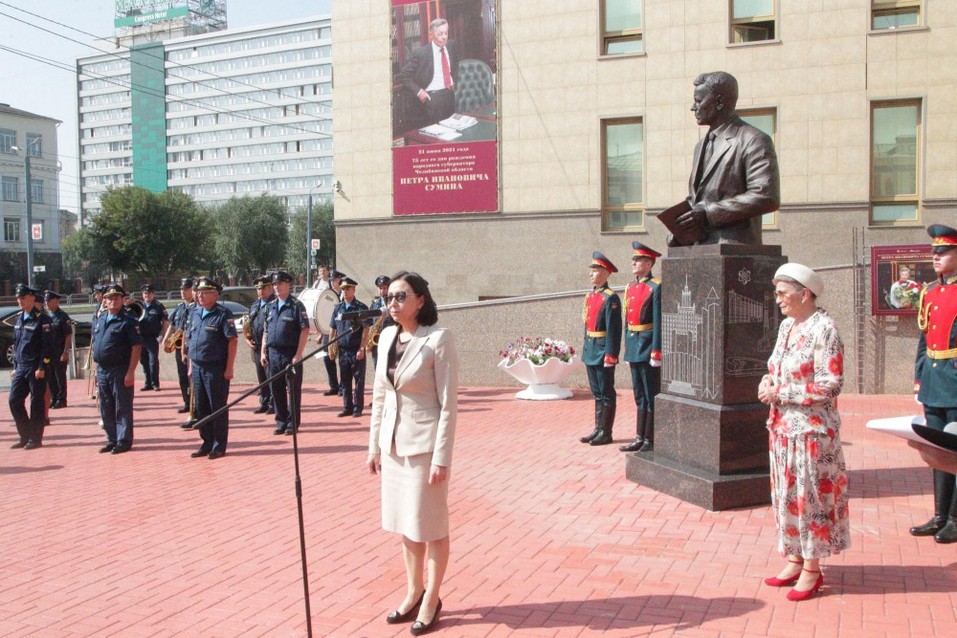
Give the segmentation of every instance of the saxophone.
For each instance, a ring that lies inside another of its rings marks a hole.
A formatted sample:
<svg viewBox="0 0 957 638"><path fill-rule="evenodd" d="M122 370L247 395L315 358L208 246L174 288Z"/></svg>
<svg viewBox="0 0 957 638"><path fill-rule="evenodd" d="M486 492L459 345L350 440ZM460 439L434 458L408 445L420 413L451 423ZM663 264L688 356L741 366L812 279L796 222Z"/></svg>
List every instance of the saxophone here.
<svg viewBox="0 0 957 638"><path fill-rule="evenodd" d="M385 318L385 314L380 316L371 327L368 334L367 347L371 352L376 349Z"/></svg>
<svg viewBox="0 0 957 638"><path fill-rule="evenodd" d="M255 348L255 342L253 332L252 320L251 316L247 315L243 323L243 332L244 338L253 343Z"/></svg>
<svg viewBox="0 0 957 638"><path fill-rule="evenodd" d="M182 328L177 328L168 336L164 342L164 351L167 353L171 353L177 349L181 349L183 345L184 331Z"/></svg>

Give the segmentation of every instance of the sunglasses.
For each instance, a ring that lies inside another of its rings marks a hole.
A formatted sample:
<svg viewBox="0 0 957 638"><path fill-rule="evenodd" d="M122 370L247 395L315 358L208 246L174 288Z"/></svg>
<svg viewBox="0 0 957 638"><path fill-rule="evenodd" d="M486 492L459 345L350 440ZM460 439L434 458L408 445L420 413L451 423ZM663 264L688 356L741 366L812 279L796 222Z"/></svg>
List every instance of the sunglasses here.
<svg viewBox="0 0 957 638"><path fill-rule="evenodd" d="M394 300L399 303L405 303L409 294L405 291L401 291L396 293L390 293L386 295L385 300L387 304L392 302Z"/></svg>

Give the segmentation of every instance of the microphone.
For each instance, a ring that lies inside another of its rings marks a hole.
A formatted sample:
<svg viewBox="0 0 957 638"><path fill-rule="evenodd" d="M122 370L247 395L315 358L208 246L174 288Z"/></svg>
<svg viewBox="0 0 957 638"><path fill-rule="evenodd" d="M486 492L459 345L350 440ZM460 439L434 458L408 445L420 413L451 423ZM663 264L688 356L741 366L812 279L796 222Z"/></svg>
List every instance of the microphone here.
<svg viewBox="0 0 957 638"><path fill-rule="evenodd" d="M371 319L377 319L381 316L385 315L388 311L387 307L383 306L381 309L369 310L353 311L342 313L339 320L346 321L365 321Z"/></svg>

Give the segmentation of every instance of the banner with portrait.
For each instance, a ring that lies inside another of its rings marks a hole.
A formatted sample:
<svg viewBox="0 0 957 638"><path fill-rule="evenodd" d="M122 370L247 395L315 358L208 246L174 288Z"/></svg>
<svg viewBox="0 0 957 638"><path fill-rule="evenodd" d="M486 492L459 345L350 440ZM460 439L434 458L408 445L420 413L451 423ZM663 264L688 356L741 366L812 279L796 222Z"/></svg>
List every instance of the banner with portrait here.
<svg viewBox="0 0 957 638"><path fill-rule="evenodd" d="M921 245L877 246L871 247L871 294L873 315L905 315L917 313L920 293L923 284L934 281L937 277L933 267L933 257L928 243Z"/></svg>
<svg viewBox="0 0 957 638"><path fill-rule="evenodd" d="M496 82L497 62L495 0L392 0L392 57L393 215L452 213L485 213L498 211L498 134Z"/></svg>

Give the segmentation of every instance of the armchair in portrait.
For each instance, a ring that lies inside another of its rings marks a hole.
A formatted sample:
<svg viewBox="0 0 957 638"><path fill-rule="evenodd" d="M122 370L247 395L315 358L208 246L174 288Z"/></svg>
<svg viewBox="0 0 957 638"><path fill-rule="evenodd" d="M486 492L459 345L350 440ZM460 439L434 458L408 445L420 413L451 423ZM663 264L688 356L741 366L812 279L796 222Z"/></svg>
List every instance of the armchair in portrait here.
<svg viewBox="0 0 957 638"><path fill-rule="evenodd" d="M486 63L477 59L464 59L459 62L459 77L455 89L455 109L457 113L466 113L473 112L495 102L495 98L493 73Z"/></svg>

